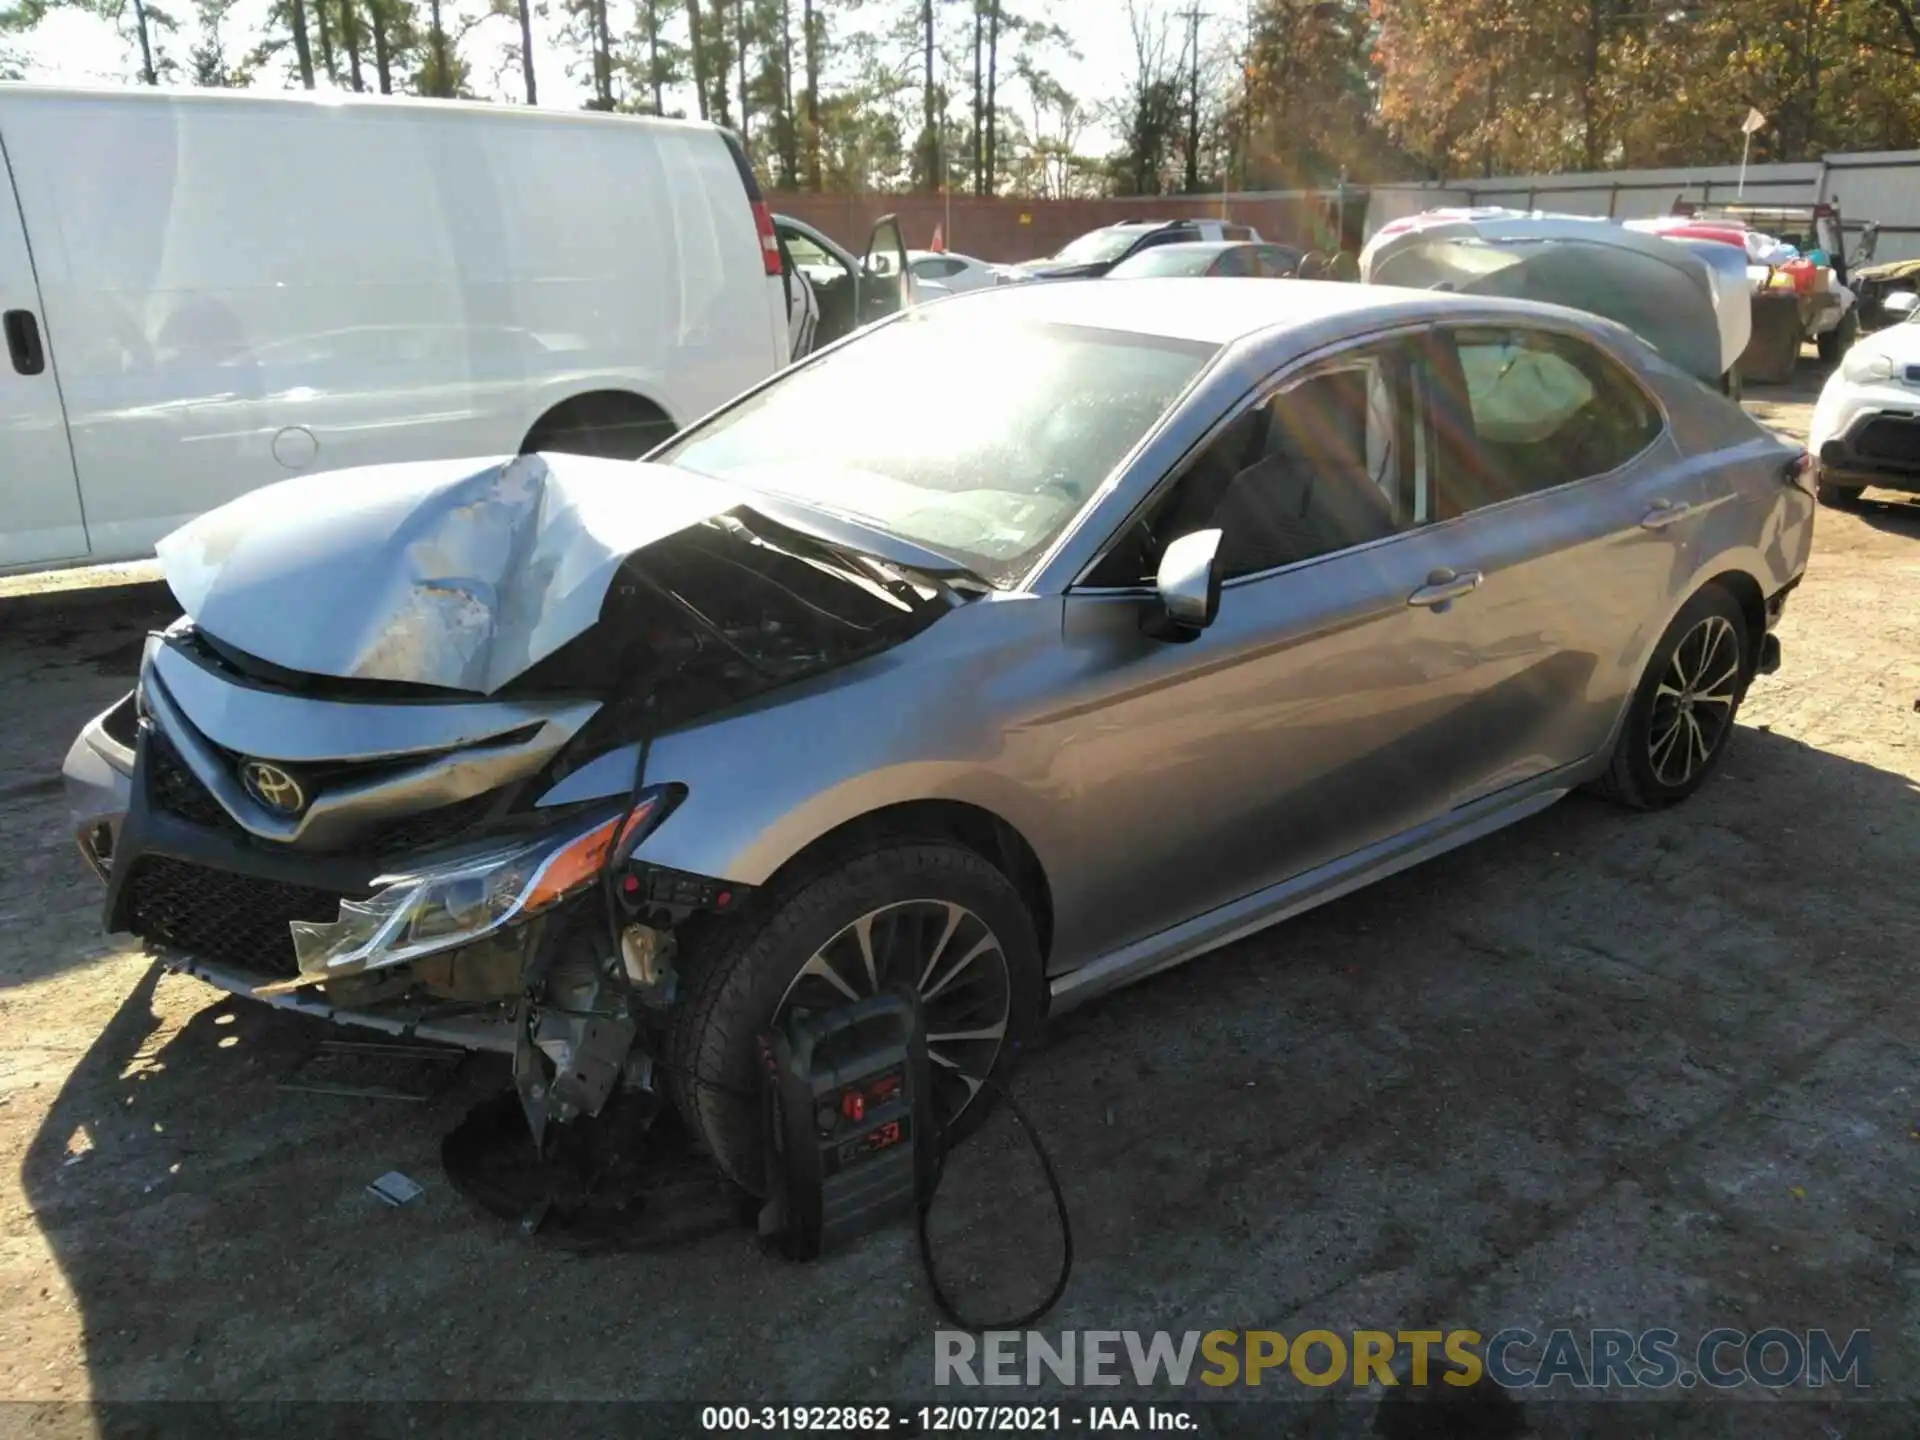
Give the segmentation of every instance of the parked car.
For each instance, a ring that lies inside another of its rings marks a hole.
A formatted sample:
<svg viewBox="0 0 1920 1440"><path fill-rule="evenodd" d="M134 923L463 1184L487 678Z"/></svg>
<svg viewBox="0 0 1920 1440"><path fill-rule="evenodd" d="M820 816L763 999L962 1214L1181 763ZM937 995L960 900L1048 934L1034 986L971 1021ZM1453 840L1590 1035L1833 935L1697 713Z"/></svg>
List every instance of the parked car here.
<svg viewBox="0 0 1920 1440"><path fill-rule="evenodd" d="M1673 363L1737 400L1741 386L1740 361L1749 344L1751 307L1744 283L1744 263L1732 273L1687 246L1595 217L1483 208L1431 211L1384 226L1364 248L1359 265L1365 282L1521 298L1566 305L1619 322L1659 349Z"/></svg>
<svg viewBox="0 0 1920 1440"><path fill-rule="evenodd" d="M1280 278L1296 275L1304 253L1295 248L1267 242L1226 241L1190 241L1157 246L1137 252L1108 271L1108 278L1124 278L1184 276Z"/></svg>
<svg viewBox="0 0 1920 1440"><path fill-rule="evenodd" d="M1856 306L1861 332L1867 333L1901 322L1911 313L1911 301L1889 305L1897 296L1913 296L1920 287L1920 260L1909 259L1866 266L1858 266L1849 274L1850 287L1856 293Z"/></svg>
<svg viewBox="0 0 1920 1440"><path fill-rule="evenodd" d="M994 264L950 251L914 251L907 251L907 265L916 284L935 285L950 293L960 293L1012 283L1025 277L1011 267Z"/></svg>
<svg viewBox="0 0 1920 1440"><path fill-rule="evenodd" d="M1226 221L1185 219L1181 220L1127 220L1086 233L1068 244L1053 256L1023 265L1021 270L1032 279L1094 278L1105 274L1122 261L1147 248L1190 241L1257 240L1261 237L1251 227Z"/></svg>
<svg viewBox="0 0 1920 1440"><path fill-rule="evenodd" d="M1817 461L1819 499L1833 506L1851 505L1868 486L1920 494L1920 317L1910 292L1887 297L1894 313L1906 317L1855 342L1823 386L1810 426L1809 447Z"/></svg>
<svg viewBox="0 0 1920 1440"><path fill-rule="evenodd" d="M423 100L130 88L96 91L0 85L0 137L13 185L0 185L0 299L10 363L0 368L0 470L7 478L8 512L0 527L0 569L138 557L193 515L286 476L381 462L559 449L630 458L779 368L789 356L786 298L770 219L738 143L714 126L633 117Z"/></svg>
<svg viewBox="0 0 1920 1440"><path fill-rule="evenodd" d="M259 490L169 536L160 554L185 618L148 642L137 690L85 727L64 764L81 852L106 880L106 924L221 989L320 1017L510 1053L535 1128L598 1108L616 1085L666 1084L732 1177L760 1186L755 1037L778 1018L895 986L919 993L945 1121L961 1130L1044 1018L1534 813L1583 784L1642 809L1683 801L1719 764L1750 677L1778 663L1773 627L1808 558L1814 506L1801 455L1616 325L1560 307L1353 285L1173 279L1006 287L900 315L790 369L635 464L560 455L368 469Z"/></svg>
<svg viewBox="0 0 1920 1440"><path fill-rule="evenodd" d="M857 257L819 229L786 215L772 217L784 275L787 279L789 313L794 317L791 357L797 359L912 304L948 293L944 287L915 279L909 268L905 246L895 217L888 215L877 221L863 256Z"/></svg>

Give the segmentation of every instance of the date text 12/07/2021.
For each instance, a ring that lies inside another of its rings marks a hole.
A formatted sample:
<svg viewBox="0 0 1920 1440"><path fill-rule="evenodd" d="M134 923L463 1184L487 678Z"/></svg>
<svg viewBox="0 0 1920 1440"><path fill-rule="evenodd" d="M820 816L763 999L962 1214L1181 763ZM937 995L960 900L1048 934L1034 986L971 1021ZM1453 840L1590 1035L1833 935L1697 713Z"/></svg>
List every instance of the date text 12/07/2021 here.
<svg viewBox="0 0 1920 1440"><path fill-rule="evenodd" d="M701 1428L708 1433L894 1433L920 1436L1023 1433L1045 1435L1123 1431L1182 1433L1198 1429L1197 1419L1181 1407L1159 1405L1095 1404L1074 1406L1000 1405L942 1405L914 1407L874 1406L711 1406L701 1409Z"/></svg>

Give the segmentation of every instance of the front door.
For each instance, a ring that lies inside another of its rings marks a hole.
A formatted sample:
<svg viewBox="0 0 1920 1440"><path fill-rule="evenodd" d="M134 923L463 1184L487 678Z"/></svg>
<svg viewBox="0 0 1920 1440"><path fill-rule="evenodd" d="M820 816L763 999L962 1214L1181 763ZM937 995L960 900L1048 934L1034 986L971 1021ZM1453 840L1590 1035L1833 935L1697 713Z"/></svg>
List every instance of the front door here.
<svg viewBox="0 0 1920 1440"><path fill-rule="evenodd" d="M1448 538L1433 526L1429 435L1418 409L1411 344L1395 340L1331 356L1228 425L1066 600L1065 639L1083 683L1067 690L1054 783L1071 795L1088 878L1057 921L1080 959L1101 953L1349 854L1442 814L1473 774L1481 680L1468 614L1477 596L1450 586ZM1186 645L1143 637L1140 620L1154 603L1143 591L1159 548L1181 534L1219 527L1225 582L1217 621Z"/></svg>
<svg viewBox="0 0 1920 1440"><path fill-rule="evenodd" d="M0 147L0 254L0 328L4 328L5 358L0 363L0 472L5 473L6 515L0 518L0 569L40 562L83 559L89 549L78 484L44 311L4 149Z"/></svg>
<svg viewBox="0 0 1920 1440"><path fill-rule="evenodd" d="M873 228L862 264L859 324L867 324L890 315L910 304L910 278L903 235L896 218L890 215L881 218Z"/></svg>

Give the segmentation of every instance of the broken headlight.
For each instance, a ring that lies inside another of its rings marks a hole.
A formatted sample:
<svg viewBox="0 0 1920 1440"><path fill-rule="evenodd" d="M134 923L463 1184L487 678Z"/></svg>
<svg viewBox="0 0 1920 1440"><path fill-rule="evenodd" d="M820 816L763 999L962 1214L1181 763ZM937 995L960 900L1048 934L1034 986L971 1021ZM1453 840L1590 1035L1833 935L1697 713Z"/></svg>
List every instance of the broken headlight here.
<svg viewBox="0 0 1920 1440"><path fill-rule="evenodd" d="M663 816L664 793L656 791L642 798L633 810L593 824L413 871L378 877L374 894L362 901L343 900L333 922L294 922L290 925L300 978L275 988L289 989L388 966L471 943L499 929L535 916L597 881L619 841L630 843Z"/></svg>

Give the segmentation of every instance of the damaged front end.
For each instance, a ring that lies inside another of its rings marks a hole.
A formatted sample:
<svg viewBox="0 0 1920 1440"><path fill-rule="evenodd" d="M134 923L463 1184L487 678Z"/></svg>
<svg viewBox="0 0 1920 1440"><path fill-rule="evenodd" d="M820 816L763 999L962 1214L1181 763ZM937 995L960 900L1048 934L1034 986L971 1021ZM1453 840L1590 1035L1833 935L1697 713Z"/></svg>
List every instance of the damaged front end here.
<svg viewBox="0 0 1920 1440"><path fill-rule="evenodd" d="M137 691L90 724L68 754L66 774L81 851L107 882L107 927L140 936L172 966L234 993L335 1021L508 1054L532 1128L598 1111L619 1086L651 1087L653 1057L675 1001L675 933L690 917L739 907L746 889L725 879L665 872L636 855L698 777L639 774L653 735L699 725L780 689L862 661L916 634L954 603L946 583L847 543L835 522L812 523L685 471L563 456L529 456L486 466L383 467L270 487L177 531L159 550L185 618L148 642Z"/></svg>

